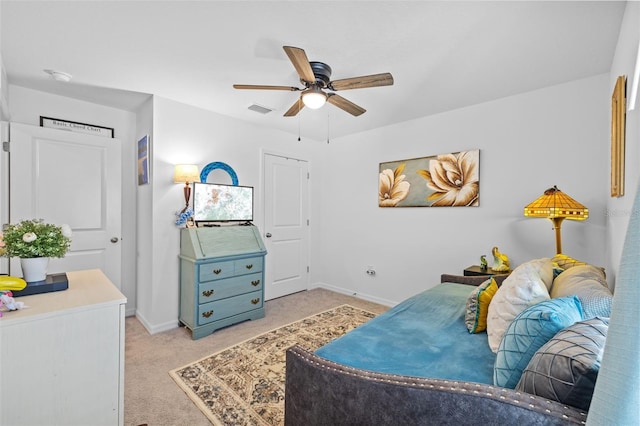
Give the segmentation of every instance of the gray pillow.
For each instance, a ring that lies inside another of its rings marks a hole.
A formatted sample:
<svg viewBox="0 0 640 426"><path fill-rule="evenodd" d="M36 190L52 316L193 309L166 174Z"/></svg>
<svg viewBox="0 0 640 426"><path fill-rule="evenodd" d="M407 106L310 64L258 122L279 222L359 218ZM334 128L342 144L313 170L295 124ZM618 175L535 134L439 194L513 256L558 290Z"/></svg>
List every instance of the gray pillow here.
<svg viewBox="0 0 640 426"><path fill-rule="evenodd" d="M577 295L582 304L585 319L593 318L597 316L602 317L610 317L611 312L612 294L608 287L604 273L601 268L591 265L578 265L566 270L558 275L553 282L550 293L551 298L556 298Z"/></svg>
<svg viewBox="0 0 640 426"><path fill-rule="evenodd" d="M553 400L585 410L589 409L598 372L600 367L608 326L608 319L596 317L588 320L578 322L560 331L536 352L525 369L515 389Z"/></svg>

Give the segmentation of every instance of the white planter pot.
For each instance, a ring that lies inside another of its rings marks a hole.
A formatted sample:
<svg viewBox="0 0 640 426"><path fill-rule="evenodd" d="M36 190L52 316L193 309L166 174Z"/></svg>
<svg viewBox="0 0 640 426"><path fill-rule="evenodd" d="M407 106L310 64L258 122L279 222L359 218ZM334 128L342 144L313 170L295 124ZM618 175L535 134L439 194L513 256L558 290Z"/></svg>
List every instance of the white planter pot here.
<svg viewBox="0 0 640 426"><path fill-rule="evenodd" d="M22 258L20 259L23 275L23 279L29 283L32 282L42 281L46 279L49 260L49 257L41 257L39 258Z"/></svg>

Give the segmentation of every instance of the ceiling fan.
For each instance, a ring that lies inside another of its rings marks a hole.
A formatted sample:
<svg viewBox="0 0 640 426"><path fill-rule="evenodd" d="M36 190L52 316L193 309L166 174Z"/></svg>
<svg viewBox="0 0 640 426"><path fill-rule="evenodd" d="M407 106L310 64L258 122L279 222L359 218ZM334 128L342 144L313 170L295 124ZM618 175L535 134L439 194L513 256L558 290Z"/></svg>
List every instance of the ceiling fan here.
<svg viewBox="0 0 640 426"><path fill-rule="evenodd" d="M304 50L300 48L288 46L282 46L297 72L304 87L300 88L292 86L251 85L237 84L232 85L236 89L271 90L298 91L302 92L299 98L285 113L285 117L295 116L306 106L312 109L318 109L328 102L355 116L363 114L366 110L341 96L332 92L344 90L393 85L393 76L389 73L384 73L330 81L332 71L330 66L322 62L309 61Z"/></svg>

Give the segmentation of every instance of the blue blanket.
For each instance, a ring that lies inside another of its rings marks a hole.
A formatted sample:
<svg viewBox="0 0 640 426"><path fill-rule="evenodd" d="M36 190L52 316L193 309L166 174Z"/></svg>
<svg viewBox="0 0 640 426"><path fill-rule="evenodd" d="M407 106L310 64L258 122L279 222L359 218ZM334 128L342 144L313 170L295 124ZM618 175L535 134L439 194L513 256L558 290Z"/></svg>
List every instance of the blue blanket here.
<svg viewBox="0 0 640 426"><path fill-rule="evenodd" d="M337 339L318 349L315 354L344 365L367 370L394 374L475 382L493 385L493 374L495 355L489 348L486 333L469 334L464 322L465 303L473 287L466 284L443 283L406 300L384 313Z"/></svg>

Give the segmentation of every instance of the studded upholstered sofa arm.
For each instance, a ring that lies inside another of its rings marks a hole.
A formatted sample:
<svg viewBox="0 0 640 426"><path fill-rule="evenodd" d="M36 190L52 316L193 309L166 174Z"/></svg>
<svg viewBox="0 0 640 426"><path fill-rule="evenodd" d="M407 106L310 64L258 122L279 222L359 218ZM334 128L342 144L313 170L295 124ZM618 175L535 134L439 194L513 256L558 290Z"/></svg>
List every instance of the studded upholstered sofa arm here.
<svg viewBox="0 0 640 426"><path fill-rule="evenodd" d="M308 425L423 425L464 424L493 425L497 424L528 425L552 425L585 424L586 413L553 401L513 390L467 382L429 379L370 372L345 366L322 358L298 346L287 350L286 359L285 414L285 426ZM470 354L470 362L474 362Z"/></svg>

